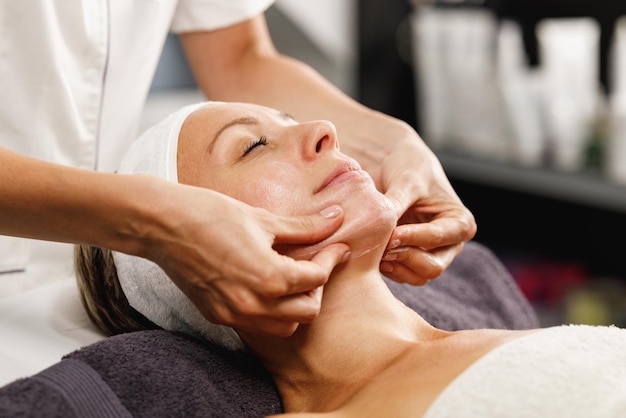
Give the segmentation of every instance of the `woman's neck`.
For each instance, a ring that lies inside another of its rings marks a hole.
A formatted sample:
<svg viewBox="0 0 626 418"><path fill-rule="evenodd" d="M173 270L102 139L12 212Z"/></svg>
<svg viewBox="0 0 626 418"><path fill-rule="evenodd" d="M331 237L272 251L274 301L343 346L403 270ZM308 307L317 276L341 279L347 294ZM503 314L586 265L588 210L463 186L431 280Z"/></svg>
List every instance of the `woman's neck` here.
<svg viewBox="0 0 626 418"><path fill-rule="evenodd" d="M288 411L313 410L321 405L331 409L340 405L366 382L385 368L387 364L416 342L433 337L436 330L428 324L418 315L396 299L381 278L378 268L378 258L373 264L364 258L352 260L336 269L325 287L320 316L310 324L301 325L292 337L286 338L260 337L256 335L242 334L243 339L253 352L258 355L272 374Z"/></svg>

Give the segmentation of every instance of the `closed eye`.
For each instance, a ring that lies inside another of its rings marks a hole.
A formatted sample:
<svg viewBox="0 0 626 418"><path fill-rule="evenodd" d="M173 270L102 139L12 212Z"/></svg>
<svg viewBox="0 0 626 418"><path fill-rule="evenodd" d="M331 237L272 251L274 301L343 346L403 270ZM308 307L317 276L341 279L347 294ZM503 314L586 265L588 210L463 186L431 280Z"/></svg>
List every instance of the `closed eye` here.
<svg viewBox="0 0 626 418"><path fill-rule="evenodd" d="M266 136L261 136L261 137L256 140L255 140L248 145L245 150L243 154L244 157L254 150L257 146L267 145L268 141Z"/></svg>

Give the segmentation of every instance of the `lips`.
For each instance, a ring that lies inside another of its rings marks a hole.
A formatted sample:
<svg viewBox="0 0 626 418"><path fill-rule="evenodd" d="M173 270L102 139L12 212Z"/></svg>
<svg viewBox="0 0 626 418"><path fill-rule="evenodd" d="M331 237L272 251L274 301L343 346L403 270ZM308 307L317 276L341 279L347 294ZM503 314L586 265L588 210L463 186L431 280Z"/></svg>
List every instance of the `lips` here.
<svg viewBox="0 0 626 418"><path fill-rule="evenodd" d="M317 193L321 191L332 184L335 184L344 180L348 180L352 174L356 174L363 170L357 164L353 163L346 163L341 164L334 169L325 179L319 188L314 192Z"/></svg>

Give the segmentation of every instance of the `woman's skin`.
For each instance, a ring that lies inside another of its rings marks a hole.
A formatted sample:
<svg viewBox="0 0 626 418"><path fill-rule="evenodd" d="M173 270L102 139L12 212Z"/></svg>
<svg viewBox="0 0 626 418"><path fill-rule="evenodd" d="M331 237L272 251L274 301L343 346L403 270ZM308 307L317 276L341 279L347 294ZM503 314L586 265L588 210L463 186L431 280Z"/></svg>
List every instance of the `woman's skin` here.
<svg viewBox="0 0 626 418"><path fill-rule="evenodd" d="M279 53L273 44L264 17L260 15L240 24L210 32L192 32L181 34L180 39L195 78L206 97L212 100L255 103L286 111L301 121L324 119L333 121L341 134L343 151L356 160L372 177L378 189L390 199L400 220L387 246L387 253L379 268L393 281L422 285L440 276L461 251L464 243L474 237L477 227L473 215L464 205L451 186L437 157L412 127L405 122L366 107L347 96L307 65Z"/></svg>
<svg viewBox="0 0 626 418"><path fill-rule="evenodd" d="M286 114L265 107L237 103L208 105L192 113L184 123L179 137L178 156L178 173L180 182L220 191L232 197L281 215L296 215L316 211L333 204L341 204L346 218L338 231L319 245L307 247L283 246L280 251L298 259L308 259L326 245L347 245L350 249L350 258L334 270L323 290L322 306L319 316L309 324L300 325L292 337L284 338L238 330L242 339L272 373L283 400L286 412L332 412L333 416L367 417L394 416L420 416L444 388L467 367L494 347L533 331L480 330L449 332L434 328L393 296L380 278L379 263L397 220L393 207L385 196L378 192L372 180L357 163L340 152L335 127L328 121L298 123Z"/></svg>

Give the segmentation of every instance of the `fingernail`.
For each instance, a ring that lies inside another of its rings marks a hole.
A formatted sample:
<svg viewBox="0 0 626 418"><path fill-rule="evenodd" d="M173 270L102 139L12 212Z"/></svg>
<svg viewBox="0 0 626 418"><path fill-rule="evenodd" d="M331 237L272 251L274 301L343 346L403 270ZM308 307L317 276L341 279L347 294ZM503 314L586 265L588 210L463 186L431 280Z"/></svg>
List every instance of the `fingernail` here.
<svg viewBox="0 0 626 418"><path fill-rule="evenodd" d="M393 248L387 251L387 254L395 254L408 251L410 247L404 246L402 247Z"/></svg>
<svg viewBox="0 0 626 418"><path fill-rule="evenodd" d="M320 214L326 218L331 219L336 217L340 214L342 210L341 207L337 205L333 205L333 206L328 207L319 212L321 213Z"/></svg>
<svg viewBox="0 0 626 418"><path fill-rule="evenodd" d="M398 239L393 239L389 244L389 249L393 249L400 246L401 245L401 241Z"/></svg>
<svg viewBox="0 0 626 418"><path fill-rule="evenodd" d="M347 251L343 256L341 262L341 263L345 262L349 260L351 256L351 252L349 251Z"/></svg>
<svg viewBox="0 0 626 418"><path fill-rule="evenodd" d="M324 286L319 286L318 288L314 289L314 291L313 292L315 297L321 301L323 293L323 290Z"/></svg>
<svg viewBox="0 0 626 418"><path fill-rule="evenodd" d="M387 261L395 261L397 258L397 254L395 253L387 253L383 256L382 260Z"/></svg>

